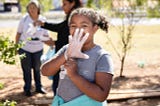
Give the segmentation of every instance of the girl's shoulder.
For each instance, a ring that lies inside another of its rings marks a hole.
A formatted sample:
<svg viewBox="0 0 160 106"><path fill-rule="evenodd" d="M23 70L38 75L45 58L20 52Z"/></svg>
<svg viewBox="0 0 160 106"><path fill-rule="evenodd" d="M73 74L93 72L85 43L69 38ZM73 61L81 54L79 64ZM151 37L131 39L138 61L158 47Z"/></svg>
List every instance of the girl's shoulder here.
<svg viewBox="0 0 160 106"><path fill-rule="evenodd" d="M104 55L105 54L110 55L110 53L106 50L101 47L102 46L96 45L94 48L94 52L95 52L100 55Z"/></svg>

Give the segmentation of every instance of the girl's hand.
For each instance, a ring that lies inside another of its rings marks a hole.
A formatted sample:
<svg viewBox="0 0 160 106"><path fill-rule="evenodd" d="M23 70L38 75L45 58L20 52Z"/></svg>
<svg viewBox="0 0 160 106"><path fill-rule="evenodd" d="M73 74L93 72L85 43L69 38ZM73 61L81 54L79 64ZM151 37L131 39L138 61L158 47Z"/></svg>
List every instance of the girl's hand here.
<svg viewBox="0 0 160 106"><path fill-rule="evenodd" d="M74 76L78 74L77 70L78 68L77 67L77 63L75 59L71 58L69 58L64 65L64 68L67 73L68 77L70 77Z"/></svg>
<svg viewBox="0 0 160 106"><path fill-rule="evenodd" d="M72 58L81 58L88 59L89 57L89 56L81 52L81 50L83 46L83 45L87 39L89 35L89 33L86 33L84 36L84 29L76 29L74 34L72 37L70 34L69 39L69 46L65 53L66 60L71 57Z"/></svg>

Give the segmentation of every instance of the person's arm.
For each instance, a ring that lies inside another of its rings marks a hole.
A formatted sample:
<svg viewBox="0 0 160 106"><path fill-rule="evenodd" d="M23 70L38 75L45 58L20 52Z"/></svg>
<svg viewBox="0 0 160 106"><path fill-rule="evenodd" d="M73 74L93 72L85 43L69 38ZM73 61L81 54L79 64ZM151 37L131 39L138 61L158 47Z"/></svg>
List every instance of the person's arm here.
<svg viewBox="0 0 160 106"><path fill-rule="evenodd" d="M75 85L85 94L90 97L98 101L102 102L107 99L110 89L112 80L112 75L107 73L98 72L97 74L96 72L96 78L95 83L92 83L86 80L86 79L79 75L78 74L70 76L70 78Z"/></svg>
<svg viewBox="0 0 160 106"><path fill-rule="evenodd" d="M41 69L42 75L47 76L55 75L59 70L62 64L63 65L65 63L65 59L64 54L62 54L58 56L54 58L53 58L45 63L43 65L42 63Z"/></svg>
<svg viewBox="0 0 160 106"><path fill-rule="evenodd" d="M67 71L67 74L72 81L80 90L82 92L93 99L101 102L107 99L111 86L112 80L112 76L114 75L104 72L96 72L95 77L95 82L93 83L90 82L84 78L80 75L78 74L77 69L77 64L75 60L73 59L69 59L65 64L64 66Z"/></svg>
<svg viewBox="0 0 160 106"><path fill-rule="evenodd" d="M19 44L18 43L21 35L22 34L17 32L15 39L15 44Z"/></svg>
<svg viewBox="0 0 160 106"><path fill-rule="evenodd" d="M39 25L43 28L51 31L58 32L60 29L61 31L61 29L63 26L65 22L65 21L61 23L56 23L58 24L54 23L52 23L44 22L39 20L35 22L34 21L34 25Z"/></svg>
<svg viewBox="0 0 160 106"><path fill-rule="evenodd" d="M54 42L52 38L48 38L50 39L46 41L42 41L47 45L50 46L54 46L55 44L55 40Z"/></svg>

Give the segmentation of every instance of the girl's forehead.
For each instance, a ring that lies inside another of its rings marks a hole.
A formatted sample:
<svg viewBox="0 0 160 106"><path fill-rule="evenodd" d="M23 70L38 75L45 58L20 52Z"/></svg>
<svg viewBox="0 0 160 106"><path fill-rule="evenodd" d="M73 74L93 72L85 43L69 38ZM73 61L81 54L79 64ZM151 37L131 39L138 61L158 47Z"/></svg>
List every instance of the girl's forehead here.
<svg viewBox="0 0 160 106"><path fill-rule="evenodd" d="M71 19L70 24L92 24L92 22L88 17L84 15L81 15L77 14L79 15L75 14L77 15L73 15Z"/></svg>
<svg viewBox="0 0 160 106"><path fill-rule="evenodd" d="M71 19L79 19L85 20L89 20L89 17L85 16L87 15L80 14L77 14L73 15ZM77 20L77 21L78 21L79 20Z"/></svg>

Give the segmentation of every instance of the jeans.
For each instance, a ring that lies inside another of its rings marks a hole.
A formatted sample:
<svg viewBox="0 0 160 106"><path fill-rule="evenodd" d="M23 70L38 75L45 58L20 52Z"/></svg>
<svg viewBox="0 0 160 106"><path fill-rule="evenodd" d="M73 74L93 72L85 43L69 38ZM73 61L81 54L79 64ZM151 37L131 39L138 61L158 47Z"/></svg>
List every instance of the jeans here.
<svg viewBox="0 0 160 106"><path fill-rule="evenodd" d="M34 76L33 76L34 78L36 90L40 90L42 86L41 83L40 69L41 63L40 58L43 52L43 50L39 51L35 53L31 53L26 51L22 49L20 49L19 52L19 54L25 54L25 56L22 60L21 58L21 65L23 73L24 87L23 87L25 92L27 92L31 90L32 74L32 68L33 70Z"/></svg>

